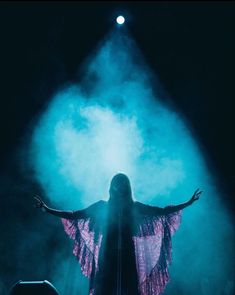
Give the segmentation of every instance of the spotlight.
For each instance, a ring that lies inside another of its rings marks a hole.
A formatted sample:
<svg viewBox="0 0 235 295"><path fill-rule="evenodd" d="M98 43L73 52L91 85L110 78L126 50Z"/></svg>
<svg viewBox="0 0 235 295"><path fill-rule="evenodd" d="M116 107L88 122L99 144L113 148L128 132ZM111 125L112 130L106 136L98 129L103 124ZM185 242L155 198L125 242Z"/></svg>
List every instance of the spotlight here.
<svg viewBox="0 0 235 295"><path fill-rule="evenodd" d="M120 25L121 25L125 22L125 18L124 17L120 15L120 17L119 15L116 19L116 22Z"/></svg>

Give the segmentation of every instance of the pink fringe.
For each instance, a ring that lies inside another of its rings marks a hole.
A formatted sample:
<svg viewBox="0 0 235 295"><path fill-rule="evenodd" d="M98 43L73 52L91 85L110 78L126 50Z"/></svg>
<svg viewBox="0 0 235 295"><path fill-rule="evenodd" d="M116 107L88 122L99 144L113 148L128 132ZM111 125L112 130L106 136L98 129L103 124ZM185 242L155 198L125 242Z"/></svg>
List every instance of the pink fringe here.
<svg viewBox="0 0 235 295"><path fill-rule="evenodd" d="M137 270L139 283L139 289L140 295L158 295L163 292L169 280L169 276L168 267L172 260L172 248L171 237L179 227L181 220L181 211L179 211L174 213L162 216L150 217L145 217L143 222L139 227L139 231L137 235L133 237ZM73 253L80 263L82 272L86 277L90 278L94 270L95 274L98 270L98 261L102 238L102 234L98 232L98 238L95 240L95 232L90 227L90 219L81 219L77 220L61 219L65 231L70 238L74 240ZM95 289L91 288L88 294L92 295L95 293Z"/></svg>
<svg viewBox="0 0 235 295"><path fill-rule="evenodd" d="M181 211L179 211L174 213L162 216L152 218L146 217L145 222L139 227L139 235L133 238L135 249L136 262L139 281L139 290L141 295L160 295L165 289L166 285L169 281L169 276L168 267L172 260L172 246L171 237L179 227L181 220Z"/></svg>

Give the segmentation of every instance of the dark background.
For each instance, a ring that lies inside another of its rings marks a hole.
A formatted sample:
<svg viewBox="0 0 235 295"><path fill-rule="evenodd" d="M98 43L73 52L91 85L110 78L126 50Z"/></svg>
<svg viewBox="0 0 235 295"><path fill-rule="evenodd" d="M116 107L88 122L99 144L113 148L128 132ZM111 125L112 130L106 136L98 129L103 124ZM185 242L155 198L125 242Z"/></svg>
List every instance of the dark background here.
<svg viewBox="0 0 235 295"><path fill-rule="evenodd" d="M32 222L35 214L28 210L30 206L24 204L32 189L41 190L33 181L27 184L20 166L24 159L19 149L30 134L35 119L44 109L55 90L64 85L79 81L81 74L79 67L114 25L114 20L119 12L127 16L126 26L139 47L147 63L156 74L174 104L190 124L206 157L208 167L215 176L217 186L223 193L225 203L230 210L234 210L235 174L234 114L235 34L235 2L218 2L111 2L65 2L0 2L0 91L1 95L0 108L1 145L0 143L1 226L4 230L0 246L2 257L6 248L11 249L11 260L6 262L3 257L0 260L7 287L14 276L15 280L19 274L12 274L14 261L18 254L13 251L16 242L12 236L15 220L22 220L23 225ZM29 187L28 196L21 188Z"/></svg>

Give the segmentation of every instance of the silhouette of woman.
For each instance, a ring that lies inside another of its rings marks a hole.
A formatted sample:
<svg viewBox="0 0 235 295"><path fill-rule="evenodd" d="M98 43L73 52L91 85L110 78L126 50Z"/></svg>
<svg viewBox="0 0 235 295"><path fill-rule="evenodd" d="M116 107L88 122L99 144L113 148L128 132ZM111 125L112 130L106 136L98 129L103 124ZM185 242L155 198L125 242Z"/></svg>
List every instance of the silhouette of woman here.
<svg viewBox="0 0 235 295"><path fill-rule="evenodd" d="M119 173L113 177L109 188L110 197L108 201L98 201L87 208L82 210L72 211L62 211L49 208L37 195L35 198L37 208L41 208L45 211L61 218L66 233L74 240L73 253L77 258L80 263L83 274L90 279L89 295L158 295L163 292L169 279L168 267L171 262L172 253L171 238L179 226L181 218L181 210L192 204L198 199L202 192L198 188L194 193L190 200L182 204L174 206L168 206L164 208L146 205L139 202L133 201L130 182L128 178L125 174Z"/></svg>

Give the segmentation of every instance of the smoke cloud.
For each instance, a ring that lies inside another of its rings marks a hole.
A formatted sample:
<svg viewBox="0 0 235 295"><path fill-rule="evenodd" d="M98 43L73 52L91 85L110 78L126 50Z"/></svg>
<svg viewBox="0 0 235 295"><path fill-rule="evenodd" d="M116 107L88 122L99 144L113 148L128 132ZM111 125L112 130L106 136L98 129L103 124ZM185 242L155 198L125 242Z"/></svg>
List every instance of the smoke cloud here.
<svg viewBox="0 0 235 295"><path fill-rule="evenodd" d="M232 224L213 178L205 164L205 160L188 124L174 108L164 103L161 96L161 91L157 92L159 81L153 79L153 75L145 63L135 43L127 33L118 31L111 33L87 62L81 83L61 90L53 96L47 108L35 127L29 153L30 157L29 162L33 168L37 179L44 189L46 197L53 207L74 210L84 208L96 201L109 198L108 191L111 178L118 172L123 172L130 177L135 199L150 205L163 206L187 201L198 187L204 190L201 199L190 207L184 210L182 224L173 241L173 262L170 268L171 280L164 294L233 294L234 283L231 277L234 241ZM87 286L87 281L82 276L77 262L58 254L54 275L55 286L66 294L66 283L71 288L68 294L72 295L83 286ZM61 280L61 275L67 268L67 281ZM86 287L81 290L81 294L86 294ZM70 278L77 272L76 280ZM156 83L153 88L152 81Z"/></svg>

